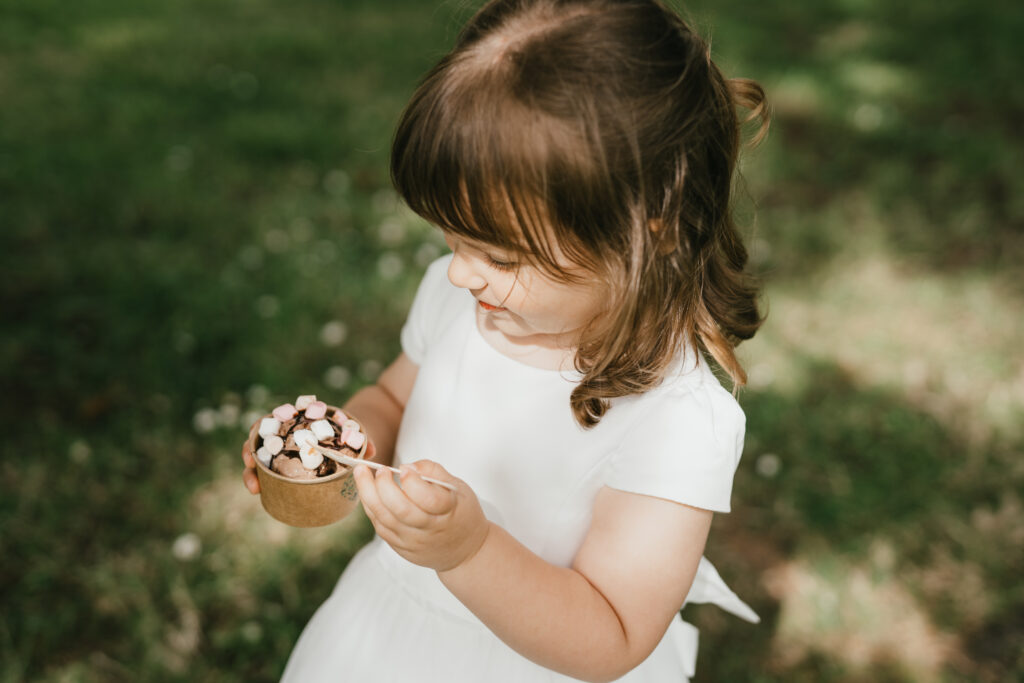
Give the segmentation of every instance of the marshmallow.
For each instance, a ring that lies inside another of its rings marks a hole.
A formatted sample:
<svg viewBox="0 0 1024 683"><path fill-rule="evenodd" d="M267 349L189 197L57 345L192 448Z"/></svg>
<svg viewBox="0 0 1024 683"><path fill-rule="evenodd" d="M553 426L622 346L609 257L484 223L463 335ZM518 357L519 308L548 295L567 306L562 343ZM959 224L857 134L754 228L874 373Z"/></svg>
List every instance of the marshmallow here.
<svg viewBox="0 0 1024 683"><path fill-rule="evenodd" d="M272 413L275 418L281 422L285 422L294 417L297 413L296 407L290 403L286 403L274 408Z"/></svg>
<svg viewBox="0 0 1024 683"><path fill-rule="evenodd" d="M278 420L271 417L262 418L258 432L261 436L265 438L272 435L276 435L281 427L281 424Z"/></svg>
<svg viewBox="0 0 1024 683"><path fill-rule="evenodd" d="M316 401L316 395L300 395L296 400L295 404L295 408L300 411L306 410L310 404Z"/></svg>
<svg viewBox="0 0 1024 683"><path fill-rule="evenodd" d="M345 419L341 426L343 430L360 431L360 427L359 423L354 420L350 419Z"/></svg>
<svg viewBox="0 0 1024 683"><path fill-rule="evenodd" d="M323 455L316 450L315 446L318 442L314 433L307 429L301 429L294 432L293 437L296 444L299 448L299 455L304 467L309 470L316 469L323 461Z"/></svg>
<svg viewBox="0 0 1024 683"><path fill-rule="evenodd" d="M312 420L318 420L325 417L327 405L321 401L312 401L305 410L305 418Z"/></svg>
<svg viewBox="0 0 1024 683"><path fill-rule="evenodd" d="M299 453L302 464L306 469L311 470L318 468L322 463L324 459L323 455L311 447L305 447L300 450Z"/></svg>
<svg viewBox="0 0 1024 683"><path fill-rule="evenodd" d="M342 434L342 442L357 451L361 449L365 442L366 437L363 433L351 430L345 430Z"/></svg>
<svg viewBox="0 0 1024 683"><path fill-rule="evenodd" d="M293 434L293 438L296 445L300 451L304 450L309 447L317 444L318 440L314 432L308 429L298 429Z"/></svg>
<svg viewBox="0 0 1024 683"><path fill-rule="evenodd" d="M256 455L259 461L265 466L269 467L273 455L267 447L268 446L262 446L257 450Z"/></svg>
<svg viewBox="0 0 1024 683"><path fill-rule="evenodd" d="M264 444L263 448L266 448L271 455L277 455L283 448L284 442L279 435L271 435L264 438Z"/></svg>
<svg viewBox="0 0 1024 683"><path fill-rule="evenodd" d="M329 421L325 419L314 421L309 427L319 441L325 441L331 438L335 435L334 429Z"/></svg>

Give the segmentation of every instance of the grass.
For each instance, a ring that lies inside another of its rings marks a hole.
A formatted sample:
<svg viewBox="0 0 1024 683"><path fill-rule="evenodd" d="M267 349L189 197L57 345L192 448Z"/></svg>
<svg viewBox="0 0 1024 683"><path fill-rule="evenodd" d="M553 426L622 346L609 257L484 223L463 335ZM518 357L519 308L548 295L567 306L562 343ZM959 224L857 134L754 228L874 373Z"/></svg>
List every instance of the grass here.
<svg viewBox="0 0 1024 683"><path fill-rule="evenodd" d="M397 333L423 265L442 249L437 236L394 201L385 170L391 129L417 78L439 57L472 7L462 2L231 3L215 0L164 3L0 1L0 240L4 451L0 471L0 681L275 680L300 629L371 530L360 516L326 529L293 531L271 521L239 484L238 448L252 415L298 393L314 392L340 403L398 351ZM726 578L763 616L754 628L706 607L686 608L703 633L697 681L1003 681L1024 676L1020 545L1024 540L1024 363L1018 342L1024 335L1024 177L1017 117L1024 100L1016 75L1024 13L1015 3L743 3L727 0L687 5L728 73L760 79L776 105L772 135L744 165L751 252L765 279L769 319L759 336L741 348L752 382L742 396L749 433L730 515L718 518L708 551Z"/></svg>

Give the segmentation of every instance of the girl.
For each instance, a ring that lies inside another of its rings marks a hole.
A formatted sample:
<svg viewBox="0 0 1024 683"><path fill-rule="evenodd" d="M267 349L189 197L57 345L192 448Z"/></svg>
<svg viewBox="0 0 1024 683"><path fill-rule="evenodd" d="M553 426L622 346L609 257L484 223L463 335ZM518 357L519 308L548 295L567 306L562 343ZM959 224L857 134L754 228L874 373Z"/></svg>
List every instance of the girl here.
<svg viewBox="0 0 1024 683"><path fill-rule="evenodd" d="M400 480L357 467L355 476L361 500L378 536L356 556L301 636L283 674L286 681L683 681L693 673L697 634L678 614L684 602L713 602L753 622L758 617L727 588L702 554L714 511L726 512L744 433L744 414L710 369L708 355L740 386L745 381L733 345L752 336L762 321L730 210L730 190L740 142L739 104L767 125L762 89L751 81L725 79L710 58L707 45L657 0L492 0L471 19L452 50L425 78L400 119L390 161L395 186L411 208L441 229L453 253L428 268L401 334L403 352L373 385L356 393L344 408L361 418L373 438L373 458L401 466ZM437 477L457 486L456 494L419 478ZM259 487L250 468L244 478L254 493Z"/></svg>

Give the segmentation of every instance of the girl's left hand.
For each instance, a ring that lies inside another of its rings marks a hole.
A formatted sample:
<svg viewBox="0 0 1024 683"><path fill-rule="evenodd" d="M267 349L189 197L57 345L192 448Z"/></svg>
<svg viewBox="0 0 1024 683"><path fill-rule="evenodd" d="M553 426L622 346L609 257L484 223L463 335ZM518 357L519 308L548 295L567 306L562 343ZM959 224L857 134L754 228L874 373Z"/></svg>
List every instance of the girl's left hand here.
<svg viewBox="0 0 1024 683"><path fill-rule="evenodd" d="M396 483L391 472L380 470L375 473L365 466L356 467L354 476L363 506L378 535L403 557L413 563L439 571L450 570L472 557L483 544L489 529L489 524L474 492L466 483L452 476L440 465L432 461L423 460L401 467L400 485ZM458 494L423 480L420 475L438 479L456 486Z"/></svg>

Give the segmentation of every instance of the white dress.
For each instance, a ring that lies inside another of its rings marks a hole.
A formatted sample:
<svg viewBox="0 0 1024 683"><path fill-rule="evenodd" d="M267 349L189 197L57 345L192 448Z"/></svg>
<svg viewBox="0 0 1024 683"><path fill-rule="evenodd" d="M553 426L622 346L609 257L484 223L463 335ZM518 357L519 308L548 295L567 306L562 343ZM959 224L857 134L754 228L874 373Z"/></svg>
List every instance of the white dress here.
<svg viewBox="0 0 1024 683"><path fill-rule="evenodd" d="M475 324L475 299L446 281L448 255L429 266L401 335L403 351L420 367L415 386L406 407L396 447L397 463L434 459L473 488L487 516L548 562L569 567L588 529L594 496L602 486L664 498L715 511L728 512L733 475L742 450L744 415L731 395L722 388L705 363L690 355L680 359L669 379L646 395L618 399L597 427L584 431L573 419L568 398L578 376L526 366L499 353L483 339ZM282 680L299 683L350 681L381 683L555 682L575 680L536 665L506 646L443 586L434 571L408 563L377 537L350 561L334 590L308 623L289 659ZM693 674L697 648L697 630L677 616L658 647L641 665L619 680L630 683L684 681ZM710 563L703 558L687 602L713 602L747 620L758 621L754 612L728 589Z"/></svg>

